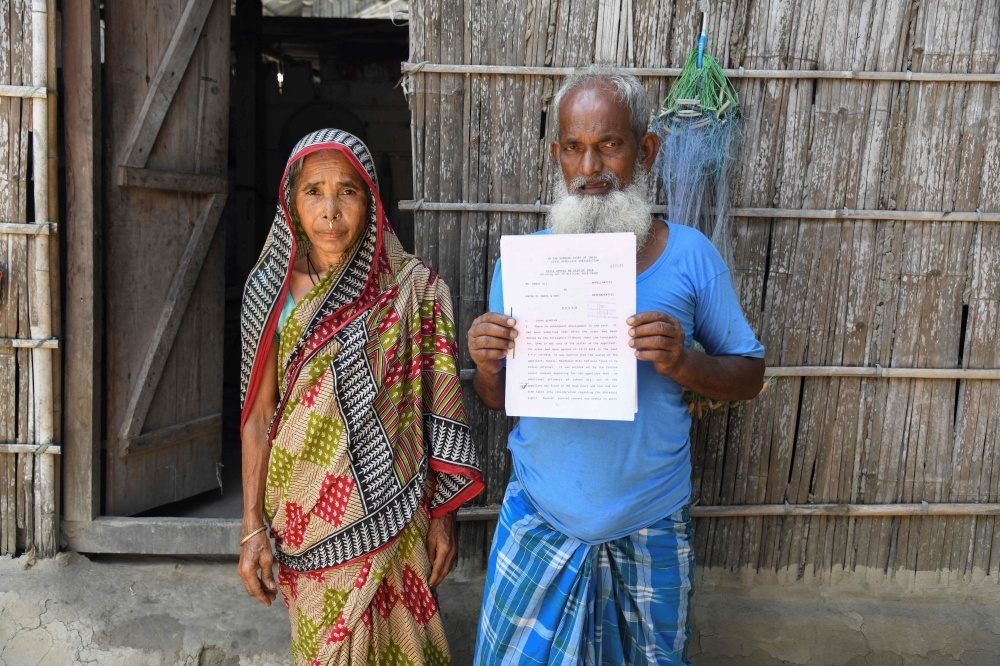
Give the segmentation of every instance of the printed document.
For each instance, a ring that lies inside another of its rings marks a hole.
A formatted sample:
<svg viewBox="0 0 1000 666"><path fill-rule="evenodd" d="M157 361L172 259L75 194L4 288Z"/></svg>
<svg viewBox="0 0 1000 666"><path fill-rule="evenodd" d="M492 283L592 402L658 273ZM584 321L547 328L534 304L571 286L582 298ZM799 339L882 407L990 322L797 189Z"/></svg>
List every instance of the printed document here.
<svg viewBox="0 0 1000 666"><path fill-rule="evenodd" d="M505 308L516 323L517 338L506 359L506 410L508 415L517 416L633 421L637 406L636 359L629 343L627 318L636 313L635 235L631 233L506 236L501 237L502 279Z"/></svg>

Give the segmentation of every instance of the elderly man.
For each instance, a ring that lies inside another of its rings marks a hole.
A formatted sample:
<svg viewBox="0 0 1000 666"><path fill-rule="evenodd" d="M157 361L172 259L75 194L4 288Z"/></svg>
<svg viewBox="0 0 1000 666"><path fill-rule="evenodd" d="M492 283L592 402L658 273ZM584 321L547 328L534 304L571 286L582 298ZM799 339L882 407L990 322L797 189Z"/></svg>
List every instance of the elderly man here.
<svg viewBox="0 0 1000 666"><path fill-rule="evenodd" d="M694 562L690 516L690 417L681 396L685 387L714 400L749 400L761 391L764 370L763 349L743 317L727 268L715 248L700 232L650 216L648 175L660 146L658 136L648 132L649 102L643 86L632 76L594 68L570 75L555 97L559 131L550 151L565 180L549 217L549 233L635 232L636 236L637 313L627 320L638 365L638 411L633 422L522 417L508 438L514 466L492 546L475 657L475 664L687 664L688 618ZM475 320L468 334L469 352L477 367L473 385L484 403L494 409L504 409L504 359L516 333L504 307L499 261L491 283L490 312ZM707 353L691 348L696 339Z"/></svg>

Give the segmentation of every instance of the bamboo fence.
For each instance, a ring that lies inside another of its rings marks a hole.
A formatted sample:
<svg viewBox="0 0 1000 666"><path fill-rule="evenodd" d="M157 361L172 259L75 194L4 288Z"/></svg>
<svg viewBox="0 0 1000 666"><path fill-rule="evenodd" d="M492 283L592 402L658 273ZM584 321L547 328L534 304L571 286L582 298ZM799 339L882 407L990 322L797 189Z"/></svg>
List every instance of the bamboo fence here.
<svg viewBox="0 0 1000 666"><path fill-rule="evenodd" d="M1000 573L1000 381L1000 159L1000 135L990 127L1000 115L1000 3L952 0L773 3L710 1L709 48L736 81L742 103L744 139L733 202L734 283L750 323L766 347L768 372L780 379L751 404L714 411L692 427L693 491L698 563L735 570L919 570ZM484 310L501 235L533 232L543 225L556 173L547 155L554 128L550 101L563 75L592 62L628 68L646 84L652 103L661 101L702 25L695 0L500 2L415 0L410 7L411 54L403 70L413 116L414 200L400 205L415 212L417 252L437 269L452 288L460 333ZM495 517L511 469L505 441L513 420L485 408L466 385L470 419L484 462L487 490L463 515L460 542L463 558L481 562L489 546L491 523L473 519Z"/></svg>
<svg viewBox="0 0 1000 666"><path fill-rule="evenodd" d="M55 9L53 0L19 0L8 3L0 17L0 33L6 37L0 64L0 125L6 130L0 139L5 160L0 185L0 250L3 278L0 294L0 429L0 554L32 549L41 556L52 555L58 550L57 444L59 362L57 355L58 316L53 317L53 300L58 303L58 248L56 235L58 203L55 194L57 163L49 138L56 136L56 98L47 83L55 80ZM36 221L29 222L29 206Z"/></svg>

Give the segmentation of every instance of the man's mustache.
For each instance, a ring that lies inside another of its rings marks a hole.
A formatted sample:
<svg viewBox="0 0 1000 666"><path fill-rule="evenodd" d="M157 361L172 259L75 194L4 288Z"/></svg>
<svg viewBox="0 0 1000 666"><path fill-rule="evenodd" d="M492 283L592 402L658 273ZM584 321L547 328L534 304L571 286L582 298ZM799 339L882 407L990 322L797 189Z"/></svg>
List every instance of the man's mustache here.
<svg viewBox="0 0 1000 666"><path fill-rule="evenodd" d="M603 172L598 174L594 174L587 176L579 176L571 180L567 185L568 191L572 194L578 194L585 187L589 185L602 184L606 184L611 185L612 189L619 190L623 189L623 184L620 178L612 172Z"/></svg>

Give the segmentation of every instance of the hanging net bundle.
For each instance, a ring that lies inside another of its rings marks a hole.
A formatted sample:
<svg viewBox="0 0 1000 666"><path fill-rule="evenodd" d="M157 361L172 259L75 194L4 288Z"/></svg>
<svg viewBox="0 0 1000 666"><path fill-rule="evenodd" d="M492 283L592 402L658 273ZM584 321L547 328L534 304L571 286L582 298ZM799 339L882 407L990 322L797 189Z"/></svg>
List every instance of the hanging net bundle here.
<svg viewBox="0 0 1000 666"><path fill-rule="evenodd" d="M728 213L730 177L741 134L737 123L738 101L736 90L715 59L695 48L687 58L681 73L652 119L652 129L660 136L661 144L655 168L661 178L667 206L667 220L697 228L710 238L728 265L732 269L732 253L729 240Z"/></svg>

